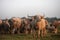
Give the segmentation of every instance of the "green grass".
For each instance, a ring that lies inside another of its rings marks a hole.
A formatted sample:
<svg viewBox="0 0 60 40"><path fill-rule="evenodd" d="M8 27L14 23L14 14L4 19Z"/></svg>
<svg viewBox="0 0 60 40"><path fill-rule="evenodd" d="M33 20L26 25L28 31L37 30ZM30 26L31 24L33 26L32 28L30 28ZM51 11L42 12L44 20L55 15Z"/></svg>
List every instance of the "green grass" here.
<svg viewBox="0 0 60 40"><path fill-rule="evenodd" d="M17 35L19 34L10 35L12 34L3 34L1 35L0 33L0 40L39 40L37 39L42 40L60 40L60 33L58 34L49 34L46 36L42 38L43 37L37 38L33 38L32 35L28 34L28 35L23 34Z"/></svg>
<svg viewBox="0 0 60 40"><path fill-rule="evenodd" d="M0 40L60 40L60 27L58 28L59 32L56 34L52 33L48 33L45 37L41 38L43 37L37 38L32 38L34 37L30 34L26 34L28 35L24 34L18 34L20 35L16 34L12 35L13 34L0 34Z"/></svg>

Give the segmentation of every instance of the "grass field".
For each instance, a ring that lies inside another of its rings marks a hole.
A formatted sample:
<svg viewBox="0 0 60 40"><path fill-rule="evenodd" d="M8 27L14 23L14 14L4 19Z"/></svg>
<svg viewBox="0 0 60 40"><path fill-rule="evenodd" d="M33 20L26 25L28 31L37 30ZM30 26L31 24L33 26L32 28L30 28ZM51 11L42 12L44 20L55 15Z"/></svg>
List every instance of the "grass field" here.
<svg viewBox="0 0 60 40"><path fill-rule="evenodd" d="M27 35L23 34L17 35L19 34L10 35L12 34L3 34L1 35L0 33L0 40L60 40L60 33L56 34L49 33L48 35L42 38L43 37L37 38L33 38L33 36L29 34Z"/></svg>
<svg viewBox="0 0 60 40"><path fill-rule="evenodd" d="M0 40L60 40L60 32L59 32L56 34L52 33L48 33L46 36L42 38L43 37L37 38L32 38L34 37L30 34L26 34L28 35L24 34L19 34L21 35L16 34L12 35L13 34L0 34ZM60 28L58 28L59 30L60 31Z"/></svg>

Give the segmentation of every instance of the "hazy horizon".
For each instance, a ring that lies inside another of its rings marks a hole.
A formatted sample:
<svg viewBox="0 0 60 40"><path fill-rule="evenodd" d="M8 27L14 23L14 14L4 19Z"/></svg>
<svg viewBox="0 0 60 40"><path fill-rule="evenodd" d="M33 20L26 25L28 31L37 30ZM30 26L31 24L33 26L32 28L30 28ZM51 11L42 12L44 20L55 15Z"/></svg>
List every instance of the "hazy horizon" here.
<svg viewBox="0 0 60 40"><path fill-rule="evenodd" d="M60 18L60 0L0 0L0 18L4 19L5 18L18 17L24 17L25 16L26 17L28 15L32 16L33 15L40 14L41 15L45 15L45 17L55 17Z"/></svg>

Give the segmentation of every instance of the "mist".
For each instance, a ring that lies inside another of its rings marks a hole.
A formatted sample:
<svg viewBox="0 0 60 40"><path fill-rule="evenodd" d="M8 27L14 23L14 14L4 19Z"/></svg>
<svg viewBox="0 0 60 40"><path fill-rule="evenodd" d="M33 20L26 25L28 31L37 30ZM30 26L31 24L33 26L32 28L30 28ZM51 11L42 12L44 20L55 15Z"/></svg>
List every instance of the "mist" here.
<svg viewBox="0 0 60 40"><path fill-rule="evenodd" d="M45 17L55 17L60 18L60 0L0 0L0 18L4 19L5 18L18 17L24 17L25 16L26 17L28 15L32 15L30 16L40 14L41 15L45 15Z"/></svg>

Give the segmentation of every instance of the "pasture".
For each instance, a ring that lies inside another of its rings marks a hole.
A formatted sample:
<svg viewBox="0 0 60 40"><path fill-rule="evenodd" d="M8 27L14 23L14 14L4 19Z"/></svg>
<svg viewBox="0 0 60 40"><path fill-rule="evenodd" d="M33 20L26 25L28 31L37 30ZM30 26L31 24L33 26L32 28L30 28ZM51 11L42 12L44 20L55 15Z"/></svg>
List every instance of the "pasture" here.
<svg viewBox="0 0 60 40"><path fill-rule="evenodd" d="M5 34L1 35L0 36L0 40L60 40L60 33L56 35L54 33L53 35L51 34L46 36L42 38L43 37L37 38L33 38L32 35L28 35L30 34L27 35L23 34L17 35L19 34L9 35L11 34L7 34L3 35Z"/></svg>
<svg viewBox="0 0 60 40"><path fill-rule="evenodd" d="M41 38L43 37L37 38L38 37L34 38L33 37L31 34L26 34L28 35L24 34L18 34L20 35L16 34L12 35L14 34L0 34L0 40L60 40L60 27L58 27L58 33L56 34L48 32L48 33L45 37Z"/></svg>
<svg viewBox="0 0 60 40"><path fill-rule="evenodd" d="M48 31L47 30L47 35L44 37L39 37L41 38L36 37L34 38L32 34L23 34L25 33L17 34L0 34L0 40L60 40L60 25L58 28L58 33L56 34L52 33Z"/></svg>

